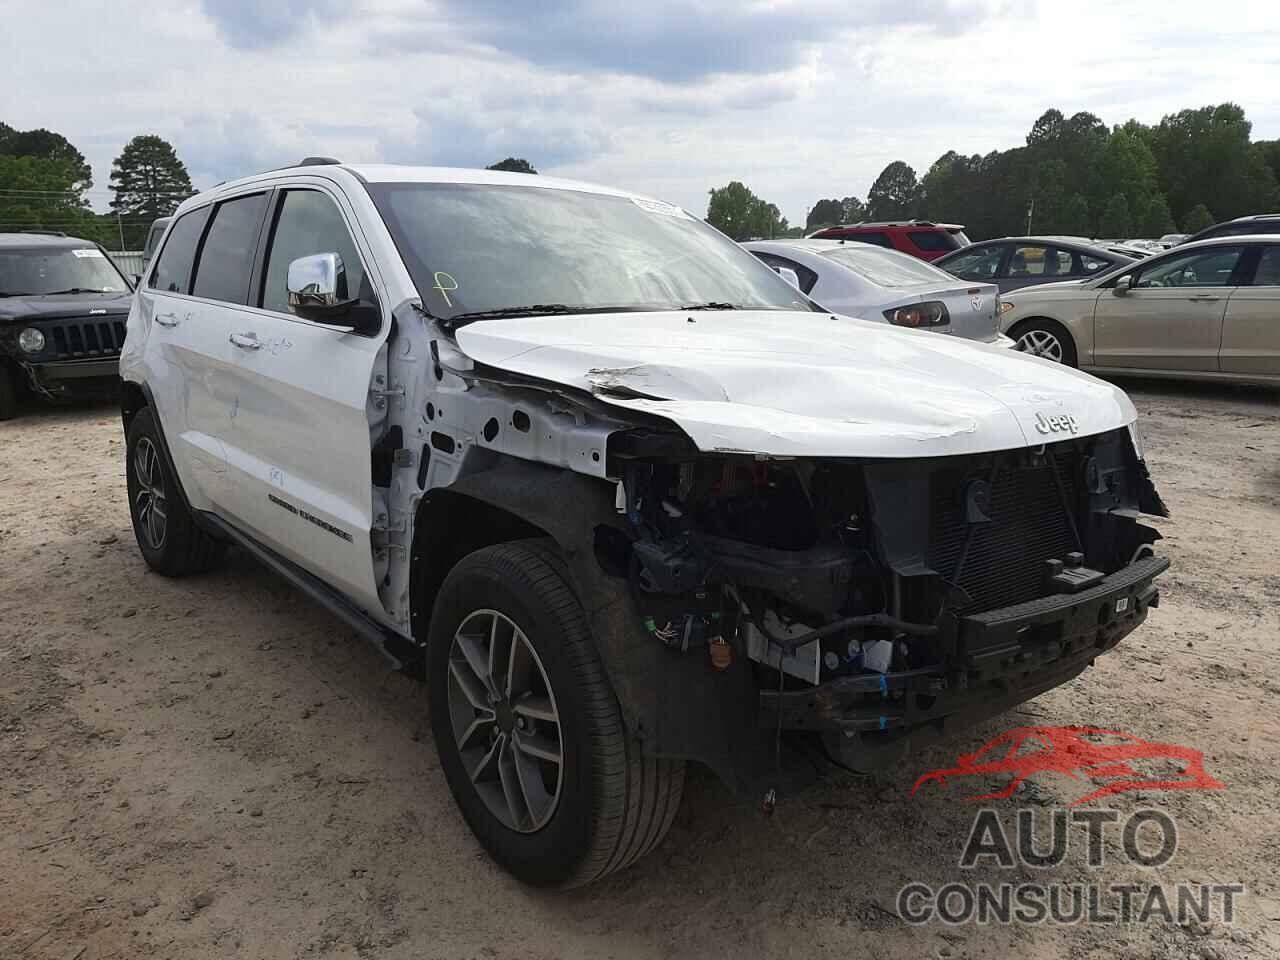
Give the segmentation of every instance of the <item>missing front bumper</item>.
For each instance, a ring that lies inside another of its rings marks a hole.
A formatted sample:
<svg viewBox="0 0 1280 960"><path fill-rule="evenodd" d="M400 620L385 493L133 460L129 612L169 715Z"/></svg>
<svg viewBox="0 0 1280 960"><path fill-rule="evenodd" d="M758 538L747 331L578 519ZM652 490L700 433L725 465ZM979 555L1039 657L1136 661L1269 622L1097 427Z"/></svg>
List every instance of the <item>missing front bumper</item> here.
<svg viewBox="0 0 1280 960"><path fill-rule="evenodd" d="M1056 595L956 619L949 626L953 653L948 666L886 674L857 674L803 690L760 692L758 717L762 726L792 730L844 732L873 767L890 761L905 750L908 735L943 736L993 715L1070 680L1144 621L1149 608L1159 604L1154 578L1169 567L1168 559L1148 556L1107 577L1095 587L1072 595Z"/></svg>

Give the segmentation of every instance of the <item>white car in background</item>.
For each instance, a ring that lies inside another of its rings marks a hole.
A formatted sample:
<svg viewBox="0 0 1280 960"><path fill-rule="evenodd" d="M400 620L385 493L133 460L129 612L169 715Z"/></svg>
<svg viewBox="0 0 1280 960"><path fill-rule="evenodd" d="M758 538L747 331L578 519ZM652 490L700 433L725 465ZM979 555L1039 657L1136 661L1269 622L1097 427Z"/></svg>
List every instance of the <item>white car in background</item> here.
<svg viewBox="0 0 1280 960"><path fill-rule="evenodd" d="M747 241L741 245L826 309L845 316L911 328L928 329L981 342L1009 347L1014 343L998 331L999 297L997 285L962 280L920 259L901 252L855 242L835 240L807 239L788 241Z"/></svg>

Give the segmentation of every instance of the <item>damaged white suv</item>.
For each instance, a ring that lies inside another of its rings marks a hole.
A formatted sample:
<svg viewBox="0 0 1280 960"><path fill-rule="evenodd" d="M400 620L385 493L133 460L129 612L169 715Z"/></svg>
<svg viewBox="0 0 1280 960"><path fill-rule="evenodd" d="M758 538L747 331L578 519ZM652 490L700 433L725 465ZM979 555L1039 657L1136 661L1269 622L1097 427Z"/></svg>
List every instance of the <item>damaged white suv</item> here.
<svg viewBox="0 0 1280 960"><path fill-rule="evenodd" d="M1138 515L1166 513L1145 469L1132 405L1120 390L1076 371L998 348L829 316L736 244L677 207L615 190L530 175L312 161L226 184L182 203L133 302L122 360L129 500L140 551L155 571L174 576L204 570L230 541L256 555L408 667L425 670L436 750L463 815L489 853L524 881L565 886L588 882L631 863L661 841L679 805L686 761L709 765L737 796L769 804L805 785L826 761L866 770L1071 679L1141 623L1158 598L1153 579L1167 567Z"/></svg>

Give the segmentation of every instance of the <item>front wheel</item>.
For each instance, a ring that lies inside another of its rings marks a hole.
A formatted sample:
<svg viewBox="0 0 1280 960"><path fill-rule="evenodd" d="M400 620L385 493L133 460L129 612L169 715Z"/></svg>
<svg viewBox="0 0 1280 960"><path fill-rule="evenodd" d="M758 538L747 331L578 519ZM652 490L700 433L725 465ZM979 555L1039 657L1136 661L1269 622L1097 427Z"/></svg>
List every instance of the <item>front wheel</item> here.
<svg viewBox="0 0 1280 960"><path fill-rule="evenodd" d="M532 540L490 546L467 556L449 573L435 601L429 635L428 676L432 730L444 773L464 818L490 855L519 879L535 885L569 887L585 884L631 864L657 845L668 831L683 792L684 762L641 757L637 741L629 737L579 603L568 582L562 558L550 541Z"/></svg>
<svg viewBox="0 0 1280 960"><path fill-rule="evenodd" d="M1014 339L1018 350L1073 367L1078 365L1076 347L1070 334L1061 324L1046 318L1033 318L1021 323L1010 332L1010 337Z"/></svg>

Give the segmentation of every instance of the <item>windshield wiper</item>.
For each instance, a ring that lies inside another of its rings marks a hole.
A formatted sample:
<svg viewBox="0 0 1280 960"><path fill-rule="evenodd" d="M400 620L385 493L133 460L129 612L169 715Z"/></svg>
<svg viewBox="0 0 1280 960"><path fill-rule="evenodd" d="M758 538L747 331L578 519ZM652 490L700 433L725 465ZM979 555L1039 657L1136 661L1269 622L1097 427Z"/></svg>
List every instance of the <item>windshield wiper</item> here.
<svg viewBox="0 0 1280 960"><path fill-rule="evenodd" d="M679 308L680 311L707 310L733 310L740 309L732 303L711 301L703 303L684 305Z"/></svg>
<svg viewBox="0 0 1280 960"><path fill-rule="evenodd" d="M31 294L24 292L18 292L0 291L0 298L31 296Z"/></svg>
<svg viewBox="0 0 1280 960"><path fill-rule="evenodd" d="M74 287L61 290L48 292L42 295L46 296L57 295L84 294L92 293L97 294L102 294L108 292L100 288L85 288Z"/></svg>
<svg viewBox="0 0 1280 960"><path fill-rule="evenodd" d="M572 314L584 311L563 304L536 304L532 305L500 308L460 313L448 318L443 318L439 321L447 330L454 330L461 326L475 321L495 319Z"/></svg>

